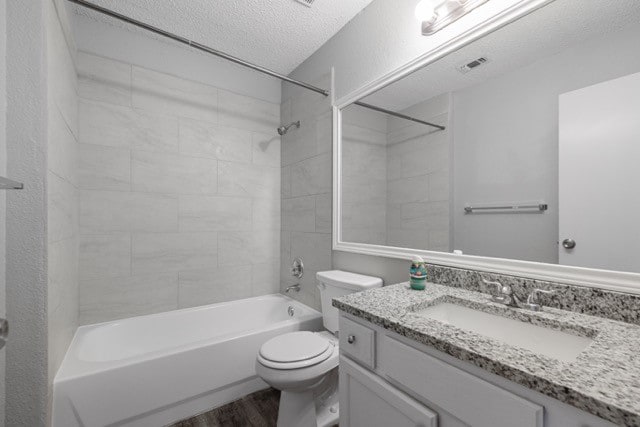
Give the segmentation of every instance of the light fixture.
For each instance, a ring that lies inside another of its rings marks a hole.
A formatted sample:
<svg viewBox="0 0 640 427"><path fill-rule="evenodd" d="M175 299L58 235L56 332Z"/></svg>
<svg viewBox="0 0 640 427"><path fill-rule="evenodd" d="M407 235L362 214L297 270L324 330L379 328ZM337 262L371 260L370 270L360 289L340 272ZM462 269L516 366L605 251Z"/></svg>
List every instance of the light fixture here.
<svg viewBox="0 0 640 427"><path fill-rule="evenodd" d="M422 34L426 36L433 34L460 18L489 0L420 0L416 6L415 11L416 18L422 23Z"/></svg>

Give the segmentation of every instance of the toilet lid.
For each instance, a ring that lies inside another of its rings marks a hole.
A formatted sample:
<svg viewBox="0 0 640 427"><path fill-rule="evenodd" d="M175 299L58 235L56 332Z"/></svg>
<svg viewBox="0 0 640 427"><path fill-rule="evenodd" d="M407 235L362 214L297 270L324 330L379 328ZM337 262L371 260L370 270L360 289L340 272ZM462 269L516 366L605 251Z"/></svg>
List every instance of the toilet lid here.
<svg viewBox="0 0 640 427"><path fill-rule="evenodd" d="M329 352L331 344L325 339L314 333L307 331L287 333L273 338L262 345L259 353L265 359L273 362L282 363L288 363L304 361L316 358Z"/></svg>

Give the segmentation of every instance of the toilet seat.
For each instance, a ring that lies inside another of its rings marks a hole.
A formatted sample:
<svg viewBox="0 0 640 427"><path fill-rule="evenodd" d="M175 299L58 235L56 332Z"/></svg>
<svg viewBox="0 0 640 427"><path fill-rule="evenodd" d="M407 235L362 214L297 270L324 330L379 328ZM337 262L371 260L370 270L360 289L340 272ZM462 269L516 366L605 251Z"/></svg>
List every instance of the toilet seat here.
<svg viewBox="0 0 640 427"><path fill-rule="evenodd" d="M316 365L326 360L334 351L334 347L333 343L318 334L306 331L287 333L273 338L262 345L258 355L258 361L264 366L280 370L289 370L302 368Z"/></svg>

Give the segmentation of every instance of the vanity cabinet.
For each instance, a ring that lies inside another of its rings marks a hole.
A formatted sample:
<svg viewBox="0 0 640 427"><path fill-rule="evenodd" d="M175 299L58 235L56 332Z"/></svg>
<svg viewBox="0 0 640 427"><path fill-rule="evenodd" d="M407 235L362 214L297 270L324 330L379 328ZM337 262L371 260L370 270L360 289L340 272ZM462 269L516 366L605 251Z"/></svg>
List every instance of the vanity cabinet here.
<svg viewBox="0 0 640 427"><path fill-rule="evenodd" d="M480 427L613 427L612 423L495 375L429 347L345 313L340 314L340 427L388 427L392 426L457 427L467 426Z"/></svg>

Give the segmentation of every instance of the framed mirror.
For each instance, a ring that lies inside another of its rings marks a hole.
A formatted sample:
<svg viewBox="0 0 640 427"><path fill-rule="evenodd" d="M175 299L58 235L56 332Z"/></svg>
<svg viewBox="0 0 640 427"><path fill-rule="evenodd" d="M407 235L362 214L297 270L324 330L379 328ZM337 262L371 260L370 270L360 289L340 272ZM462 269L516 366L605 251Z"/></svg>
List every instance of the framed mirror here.
<svg viewBox="0 0 640 427"><path fill-rule="evenodd" d="M433 263L640 293L640 77L640 1L557 0L531 3L468 33L334 104L334 250L407 259L418 254Z"/></svg>

